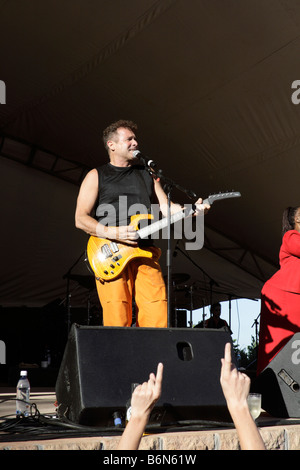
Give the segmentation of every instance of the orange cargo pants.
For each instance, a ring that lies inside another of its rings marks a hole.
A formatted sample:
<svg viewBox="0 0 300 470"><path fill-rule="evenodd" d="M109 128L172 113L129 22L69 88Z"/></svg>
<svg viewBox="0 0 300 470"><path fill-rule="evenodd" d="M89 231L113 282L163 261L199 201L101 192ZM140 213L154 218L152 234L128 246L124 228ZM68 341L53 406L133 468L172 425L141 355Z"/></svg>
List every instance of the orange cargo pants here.
<svg viewBox="0 0 300 470"><path fill-rule="evenodd" d="M136 258L131 260L117 279L103 283L96 281L98 294L103 310L103 326L110 326L130 327L132 322L132 297L134 294L136 305L136 326L143 327L167 328L167 300L166 289L160 266L157 259L149 258Z"/></svg>

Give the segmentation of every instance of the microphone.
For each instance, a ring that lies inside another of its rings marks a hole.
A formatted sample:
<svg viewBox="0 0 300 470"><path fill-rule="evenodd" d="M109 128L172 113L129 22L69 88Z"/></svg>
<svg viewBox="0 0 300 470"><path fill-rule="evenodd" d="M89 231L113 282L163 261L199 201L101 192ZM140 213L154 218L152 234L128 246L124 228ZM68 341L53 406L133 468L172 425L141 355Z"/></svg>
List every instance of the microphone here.
<svg viewBox="0 0 300 470"><path fill-rule="evenodd" d="M139 150L135 150L134 152L133 150L133 155L141 160L144 164L152 169L154 169L156 167L156 163L151 159L150 159L142 154Z"/></svg>

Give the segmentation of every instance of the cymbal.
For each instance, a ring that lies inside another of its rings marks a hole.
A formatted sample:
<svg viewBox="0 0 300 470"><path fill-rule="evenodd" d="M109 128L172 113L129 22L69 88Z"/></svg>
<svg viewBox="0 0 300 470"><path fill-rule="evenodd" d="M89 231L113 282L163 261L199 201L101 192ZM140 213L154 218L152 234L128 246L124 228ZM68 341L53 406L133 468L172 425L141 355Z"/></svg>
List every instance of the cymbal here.
<svg viewBox="0 0 300 470"><path fill-rule="evenodd" d="M180 284L186 282L190 279L190 275L189 275L185 273L175 273L171 275L172 284ZM166 274L164 277L165 282L167 282L168 278L168 277Z"/></svg>
<svg viewBox="0 0 300 470"><path fill-rule="evenodd" d="M96 286L95 281L95 277L91 275L77 275L73 274L75 275L69 275L68 278L77 282L83 287L87 289L94 289Z"/></svg>

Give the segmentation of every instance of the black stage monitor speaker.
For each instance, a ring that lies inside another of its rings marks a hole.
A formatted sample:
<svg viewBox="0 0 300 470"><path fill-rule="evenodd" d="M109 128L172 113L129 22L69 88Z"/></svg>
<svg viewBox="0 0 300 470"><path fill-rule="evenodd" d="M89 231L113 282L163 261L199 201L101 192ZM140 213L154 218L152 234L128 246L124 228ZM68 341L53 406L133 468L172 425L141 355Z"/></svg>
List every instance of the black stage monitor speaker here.
<svg viewBox="0 0 300 470"><path fill-rule="evenodd" d="M273 359L265 369L261 373L253 383L252 391L257 392L262 394L262 408L274 417L285 418L300 418L300 333L296 333Z"/></svg>
<svg viewBox="0 0 300 470"><path fill-rule="evenodd" d="M56 383L56 396L58 404L58 416L64 416L72 422L92 426L112 426L114 412L120 412L124 417L127 403L131 396L131 384L148 381L150 371L156 373L157 364L161 361L164 365L164 371L162 393L150 417L149 424L177 423L181 421L210 419L229 420L226 404L220 384L220 370L225 344L232 341L230 334L224 330L181 328L133 328L78 326L74 324L71 329Z"/></svg>

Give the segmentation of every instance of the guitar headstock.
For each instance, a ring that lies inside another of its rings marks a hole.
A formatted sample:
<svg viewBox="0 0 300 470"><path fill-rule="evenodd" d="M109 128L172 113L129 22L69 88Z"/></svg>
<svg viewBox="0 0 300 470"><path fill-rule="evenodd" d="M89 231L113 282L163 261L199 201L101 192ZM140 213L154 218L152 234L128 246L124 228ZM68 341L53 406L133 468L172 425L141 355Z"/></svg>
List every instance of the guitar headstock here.
<svg viewBox="0 0 300 470"><path fill-rule="evenodd" d="M224 199L231 198L241 197L241 193L236 191L231 191L229 192L222 192L210 195L208 198L203 201L203 203L207 203L210 205L212 205L215 201Z"/></svg>

